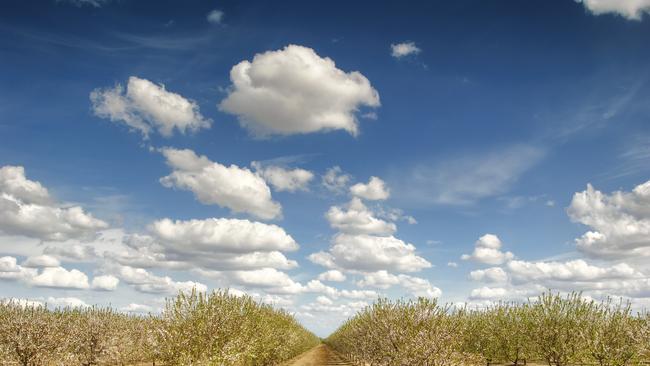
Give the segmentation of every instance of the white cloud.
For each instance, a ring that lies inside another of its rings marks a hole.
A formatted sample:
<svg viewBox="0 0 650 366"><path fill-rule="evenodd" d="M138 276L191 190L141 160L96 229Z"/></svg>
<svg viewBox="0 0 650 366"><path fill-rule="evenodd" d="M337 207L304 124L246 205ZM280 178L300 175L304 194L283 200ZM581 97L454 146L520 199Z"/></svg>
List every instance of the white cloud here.
<svg viewBox="0 0 650 366"><path fill-rule="evenodd" d="M367 235L358 235L338 234L333 237L332 245L329 252L321 252L310 255L309 259L313 262L331 268L339 268L353 270L368 271L389 270L399 272L412 272L431 267L430 263L422 257L416 255L414 246L392 236L382 237Z"/></svg>
<svg viewBox="0 0 650 366"><path fill-rule="evenodd" d="M264 288L266 292L273 294L295 294L304 291L303 287L300 283L293 281L289 275L285 273L272 268L265 268L261 269L248 271L235 271L228 274L231 280L238 284L251 287Z"/></svg>
<svg viewBox="0 0 650 366"><path fill-rule="evenodd" d="M18 280L27 281L37 275L37 270L32 268L26 268L21 266L17 264L17 258L9 256L0 257L0 280Z"/></svg>
<svg viewBox="0 0 650 366"><path fill-rule="evenodd" d="M46 304L50 306L59 307L81 308L85 308L91 306L84 301L78 298L74 297L62 297L58 298L52 297L47 297Z"/></svg>
<svg viewBox="0 0 650 366"><path fill-rule="evenodd" d="M357 285L361 287L375 287L381 289L387 289L400 283L398 276L392 274L384 270L376 271L377 272L366 273L361 280L357 281Z"/></svg>
<svg viewBox="0 0 650 366"><path fill-rule="evenodd" d="M330 253L322 251L320 252L313 253L308 256L309 260L314 263L322 266L328 268L334 268L338 266L334 263L334 258Z"/></svg>
<svg viewBox="0 0 650 366"><path fill-rule="evenodd" d="M166 90L164 84L157 85L148 80L130 76L125 93L122 85L118 84L113 88L95 89L90 94L93 110L98 117L107 118L115 122L121 121L132 129L138 130L146 137L154 130L166 137L172 136L175 129L182 133L193 132L210 127L212 121L202 116L196 102L187 99L180 95Z"/></svg>
<svg viewBox="0 0 650 366"><path fill-rule="evenodd" d="M328 313L328 319L332 319L332 317L343 317L341 321L345 320L345 317L350 317L368 305L368 303L364 301L353 301L336 305L333 301L331 305L323 301L318 301L317 297L317 301L313 303L302 305L300 315L311 318L315 316L311 313Z"/></svg>
<svg viewBox="0 0 650 366"><path fill-rule="evenodd" d="M367 184L358 183L350 187L350 191L353 195L364 199L371 200L386 200L390 195L390 190L386 187L385 183L382 179L372 176Z"/></svg>
<svg viewBox="0 0 650 366"><path fill-rule="evenodd" d="M316 298L316 302L322 305L332 305L333 303L333 301L327 297L321 295Z"/></svg>
<svg viewBox="0 0 650 366"><path fill-rule="evenodd" d="M616 191L609 195L603 193L588 185L585 191L575 193L567 212L572 220L591 227L593 231L588 231L576 240L577 249L591 256L609 259L627 257L650 257L650 181L649 181L635 187L631 192Z"/></svg>
<svg viewBox="0 0 650 366"><path fill-rule="evenodd" d="M318 280L325 281L338 282L342 282L346 280L346 276L340 271L336 270L329 270L327 271L322 273L318 275Z"/></svg>
<svg viewBox="0 0 650 366"><path fill-rule="evenodd" d="M512 260L507 263L505 269L498 267L494 267L483 270L472 271L469 276L472 280L487 282L498 283L498 287L484 287L473 290L469 297L473 300L522 300L528 297L538 295L544 291L583 291L585 296L604 298L608 296L628 296L633 298L646 297L650 296L650 280L644 272L625 263L603 266L592 264L580 259L562 262L558 261L543 261L533 262L518 260Z"/></svg>
<svg viewBox="0 0 650 366"><path fill-rule="evenodd" d="M644 13L650 13L650 0L576 0L576 2L582 3L589 11L595 15L599 15L607 13L614 13L630 20L641 20Z"/></svg>
<svg viewBox="0 0 650 366"><path fill-rule="evenodd" d="M471 290L470 299L504 299L509 294L509 290L505 288L500 288L483 287L475 289Z"/></svg>
<svg viewBox="0 0 650 366"><path fill-rule="evenodd" d="M223 20L224 14L224 12L216 9L211 11L207 14L206 18L209 23L216 24L221 24Z"/></svg>
<svg viewBox="0 0 650 366"><path fill-rule="evenodd" d="M378 293L374 291L368 290L340 290L340 296L345 298L352 299L371 299L373 300L378 298Z"/></svg>
<svg viewBox="0 0 650 366"><path fill-rule="evenodd" d="M51 204L52 200L47 189L38 182L27 179L25 173L24 167L20 166L4 166L0 168L0 191L27 203L42 204Z"/></svg>
<svg viewBox="0 0 650 366"><path fill-rule="evenodd" d="M413 296L420 297L424 297L437 298L442 295L442 291L438 288L434 286L427 280L422 278L400 274L398 276L400 279L400 285L410 292Z"/></svg>
<svg viewBox="0 0 650 366"><path fill-rule="evenodd" d="M352 178L349 174L344 173L339 166L335 166L328 169L322 177L322 185L328 190L335 193L343 193Z"/></svg>
<svg viewBox="0 0 650 366"><path fill-rule="evenodd" d="M440 289L432 285L428 280L403 274L395 275L383 270L375 272L366 273L362 279L356 283L361 287L374 287L382 289L387 289L395 285L399 285L406 289L411 294L414 296L423 297L438 297L443 293Z"/></svg>
<svg viewBox="0 0 650 366"><path fill-rule="evenodd" d="M142 314L149 313L153 311L152 307L147 305L134 303L130 303L130 304L126 306L121 308L122 311L132 313L138 313Z"/></svg>
<svg viewBox="0 0 650 366"><path fill-rule="evenodd" d="M187 220L187 221L164 219L155 222L149 227L153 234L167 247L182 253L194 252L207 255L211 252L218 252L243 253L257 251L290 251L298 249L298 245L291 236L278 226L238 219L213 218L204 220Z"/></svg>
<svg viewBox="0 0 650 366"><path fill-rule="evenodd" d="M206 156L198 156L192 151L187 149L181 150L166 148L161 150L167 160L167 164L173 169L171 174L160 179L162 185L169 188L173 187L191 191L200 202L206 204L216 204L230 209L234 212L244 212L263 219L273 219L281 216L281 205L272 200L270 189L263 178L245 168L241 168L235 165L227 166L211 161Z"/></svg>
<svg viewBox="0 0 650 366"><path fill-rule="evenodd" d="M456 268L458 267L458 263L454 262L449 262L448 261L447 266L452 268Z"/></svg>
<svg viewBox="0 0 650 366"><path fill-rule="evenodd" d="M289 45L283 49L255 55L253 61L244 60L232 68L230 75L232 83L228 95L219 105L220 110L237 115L241 124L255 135L262 136L275 134L286 135L343 129L353 135L357 135L359 129L357 119L355 115L361 106L378 107L380 103L378 94L365 76L358 72L347 73L337 68L333 60L329 58L323 58L316 54L313 49L296 45Z"/></svg>
<svg viewBox="0 0 650 366"><path fill-rule="evenodd" d="M446 159L435 163L417 164L399 185L398 194L403 198L415 204L432 204L465 205L471 204L481 199L501 194L508 191L518 178L538 162L544 155L544 151L536 147L521 145L517 145L497 151ZM400 176L405 176L404 172L400 172Z"/></svg>
<svg viewBox="0 0 650 366"><path fill-rule="evenodd" d="M396 58L401 58L410 55L415 55L420 53L421 49L416 46L414 42L402 42L404 43L391 44L391 55Z"/></svg>
<svg viewBox="0 0 650 366"><path fill-rule="evenodd" d="M299 191L307 191L309 182L314 178L314 174L307 170L297 168L295 169L288 169L277 166L264 166L257 162L252 162L252 166L260 176L264 178L267 182L271 184L276 191L287 191L292 192Z"/></svg>
<svg viewBox="0 0 650 366"><path fill-rule="evenodd" d="M24 168L19 166L5 166L0 169L0 231L12 235L21 235L46 240L62 241L71 238L85 237L91 235L100 229L107 228L107 224L87 213L79 206L72 206L66 207L56 204L50 196L47 190L38 182L28 180L25 176Z"/></svg>
<svg viewBox="0 0 650 366"><path fill-rule="evenodd" d="M110 275L104 275L102 276L98 276L93 278L91 285L93 289L97 290L108 291L114 291L117 287L119 283L119 279L117 277Z"/></svg>
<svg viewBox="0 0 650 366"><path fill-rule="evenodd" d="M170 294L174 295L180 291L187 292L195 289L200 292L206 292L208 288L204 284L192 281L174 281L168 276L158 276L142 268L135 268L133 267L107 263L105 266L107 271L118 277L126 283L132 285L136 290L144 293L163 294Z"/></svg>
<svg viewBox="0 0 650 366"><path fill-rule="evenodd" d="M492 267L490 268L472 271L469 276L472 280L476 281L491 282L506 282L508 279L508 274L500 267Z"/></svg>
<svg viewBox="0 0 650 366"><path fill-rule="evenodd" d="M530 262L514 260L508 263L507 266L514 280L519 282L560 281L578 282L591 281L599 281L615 279L630 279L643 277L644 275L627 264L622 263L607 267L600 267L589 264L582 259L565 262Z"/></svg>
<svg viewBox="0 0 650 366"><path fill-rule="evenodd" d="M501 249L502 244L499 238L493 234L485 234L476 241L474 250L471 255L465 254L460 258L463 260L471 260L482 263L493 265L499 265L513 259L514 257L513 253L509 252L502 252Z"/></svg>
<svg viewBox="0 0 650 366"><path fill-rule="evenodd" d="M307 293L321 293L331 298L337 299L343 297L341 298L354 299L376 299L378 296L377 292L370 290L341 290L324 284L318 280L310 280L306 285L302 287L302 292Z"/></svg>
<svg viewBox="0 0 650 366"><path fill-rule="evenodd" d="M396 230L396 225L392 223L376 218L373 213L363 203L360 199L354 197L347 206L347 210L338 206L332 206L325 215L331 227L337 229L342 232L348 234L364 234L384 236L388 236L394 234Z"/></svg>
<svg viewBox="0 0 650 366"><path fill-rule="evenodd" d="M46 246L43 250L44 254L49 255L55 256L66 260L75 261L88 261L96 257L95 248L89 245L75 244L67 243L67 242L60 245L50 245Z"/></svg>
<svg viewBox="0 0 650 366"><path fill-rule="evenodd" d="M127 266L145 268L159 268L175 270L185 270L199 268L210 269L217 268L222 271L237 270L246 270L263 268L290 269L298 266L296 261L288 259L281 251L297 249L295 241L277 226L235 219L215 219L176 221L165 219L156 221L149 226L151 235L120 233L111 239L112 246L97 250L96 256Z"/></svg>
<svg viewBox="0 0 650 366"><path fill-rule="evenodd" d="M52 267L59 267L61 263L57 258L50 255L43 254L45 255L41 255L29 257L22 263L22 266L31 268Z"/></svg>
<svg viewBox="0 0 650 366"><path fill-rule="evenodd" d="M88 278L86 274L76 269L68 270L62 267L50 267L42 269L41 273L28 280L29 284L34 286L43 287L77 289L88 289L89 287Z"/></svg>

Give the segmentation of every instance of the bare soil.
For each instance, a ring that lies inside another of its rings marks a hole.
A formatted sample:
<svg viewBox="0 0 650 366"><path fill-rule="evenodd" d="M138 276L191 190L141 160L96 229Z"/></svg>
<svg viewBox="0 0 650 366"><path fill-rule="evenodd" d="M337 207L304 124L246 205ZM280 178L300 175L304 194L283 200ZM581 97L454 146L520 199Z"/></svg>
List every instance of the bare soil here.
<svg viewBox="0 0 650 366"><path fill-rule="evenodd" d="M353 364L345 361L342 357L325 345L321 344L291 360L282 366L315 366L338 365L342 366L347 365L352 366Z"/></svg>

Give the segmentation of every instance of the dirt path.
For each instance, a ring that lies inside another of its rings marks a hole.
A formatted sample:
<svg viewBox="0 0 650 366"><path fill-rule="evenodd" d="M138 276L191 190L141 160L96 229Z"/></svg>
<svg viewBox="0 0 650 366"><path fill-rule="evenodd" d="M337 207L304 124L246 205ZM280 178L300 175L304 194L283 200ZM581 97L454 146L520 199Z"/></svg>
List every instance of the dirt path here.
<svg viewBox="0 0 650 366"><path fill-rule="evenodd" d="M345 361L333 351L325 345L320 345L312 349L295 358L283 366L322 366L331 365L352 366L353 364Z"/></svg>

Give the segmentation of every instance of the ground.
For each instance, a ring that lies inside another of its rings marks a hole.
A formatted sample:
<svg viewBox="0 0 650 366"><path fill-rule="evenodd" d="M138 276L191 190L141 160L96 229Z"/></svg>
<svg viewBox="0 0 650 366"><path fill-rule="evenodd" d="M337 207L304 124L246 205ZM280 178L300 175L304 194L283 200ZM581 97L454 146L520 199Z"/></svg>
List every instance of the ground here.
<svg viewBox="0 0 650 366"><path fill-rule="evenodd" d="M354 365L351 363L346 361L330 348L322 344L298 356L287 363L283 366L314 366L337 365Z"/></svg>

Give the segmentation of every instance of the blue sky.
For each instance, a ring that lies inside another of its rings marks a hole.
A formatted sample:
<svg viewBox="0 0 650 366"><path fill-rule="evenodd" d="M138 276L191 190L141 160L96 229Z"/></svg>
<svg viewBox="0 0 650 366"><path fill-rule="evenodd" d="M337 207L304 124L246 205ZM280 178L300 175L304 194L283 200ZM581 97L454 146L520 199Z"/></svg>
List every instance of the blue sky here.
<svg viewBox="0 0 650 366"><path fill-rule="evenodd" d="M196 285L202 290L228 287L288 309L319 335L327 335L346 317L377 297L436 296L440 301L485 306L500 299L520 300L549 288L560 291L582 290L589 297L624 296L641 309L650 303L650 199L650 137L649 3L642 1L443 1L405 4L201 1L51 0L47 1L8 1L0 5L0 207L0 297L61 304L108 304L132 312L159 311L164 297Z"/></svg>

